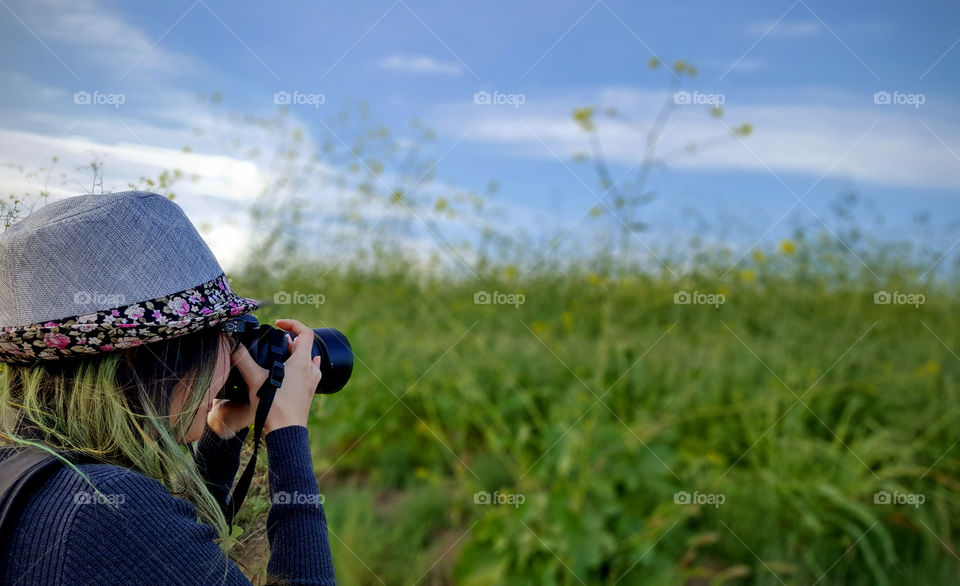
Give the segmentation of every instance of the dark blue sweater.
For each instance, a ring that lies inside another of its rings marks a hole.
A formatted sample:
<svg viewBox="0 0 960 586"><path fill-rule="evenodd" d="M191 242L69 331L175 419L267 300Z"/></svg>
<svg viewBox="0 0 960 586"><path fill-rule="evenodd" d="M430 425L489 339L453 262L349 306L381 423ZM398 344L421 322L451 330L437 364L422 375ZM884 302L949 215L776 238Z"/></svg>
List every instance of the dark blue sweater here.
<svg viewBox="0 0 960 586"><path fill-rule="evenodd" d="M21 585L52 584L250 584L238 567L221 552L213 526L198 523L195 506L186 500L172 496L160 482L124 467L99 464L85 464L78 466L101 492L98 496L78 474L66 467L57 470L26 503L0 561L0 584ZM299 425L277 429L264 436L269 465L269 485L272 505L266 522L271 554L267 569L269 580L301 585L334 585L334 574L327 533L327 525L312 464L307 429ZM209 431L197 444L195 458L214 495L223 507L239 466L239 453L247 430L226 441Z"/></svg>

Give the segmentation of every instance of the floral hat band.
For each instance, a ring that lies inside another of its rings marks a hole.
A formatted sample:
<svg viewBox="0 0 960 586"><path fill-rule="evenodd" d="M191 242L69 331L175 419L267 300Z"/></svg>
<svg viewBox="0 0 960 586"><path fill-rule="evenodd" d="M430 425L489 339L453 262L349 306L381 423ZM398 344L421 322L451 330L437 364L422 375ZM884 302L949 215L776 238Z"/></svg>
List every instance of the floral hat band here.
<svg viewBox="0 0 960 586"><path fill-rule="evenodd" d="M127 348L162 340L213 326L226 319L247 313L263 305L260 301L239 297L232 292L225 275L221 275L215 279L172 295L45 323L18 327L5 327L0 330L0 362L32 362L38 359L56 359L83 354L93 354Z"/></svg>
<svg viewBox="0 0 960 586"><path fill-rule="evenodd" d="M75 196L51 203L0 233L0 362L21 363L94 355L164 340L215 326L228 319L243 315L265 305L263 301L241 297L235 294L215 257L178 205L160 195L143 192L124 192L115 194Z"/></svg>

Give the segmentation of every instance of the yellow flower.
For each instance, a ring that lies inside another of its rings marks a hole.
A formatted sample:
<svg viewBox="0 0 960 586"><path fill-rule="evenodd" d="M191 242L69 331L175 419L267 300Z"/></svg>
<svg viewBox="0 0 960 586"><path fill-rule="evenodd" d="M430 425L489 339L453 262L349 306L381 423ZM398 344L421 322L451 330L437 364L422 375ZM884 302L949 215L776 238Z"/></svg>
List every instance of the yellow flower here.
<svg viewBox="0 0 960 586"><path fill-rule="evenodd" d="M753 269L744 269L740 271L740 277L742 281L747 283L755 281L756 277L756 271Z"/></svg>
<svg viewBox="0 0 960 586"><path fill-rule="evenodd" d="M755 249L752 252L752 259L759 264L763 264L766 260L766 256L761 250Z"/></svg>
<svg viewBox="0 0 960 586"><path fill-rule="evenodd" d="M706 454L706 459L711 463L717 465L722 465L726 464L726 459L722 455L715 451L711 451Z"/></svg>
<svg viewBox="0 0 960 586"><path fill-rule="evenodd" d="M786 255L793 255L796 251L796 244L792 241L788 239L782 239L779 245L780 252Z"/></svg>
<svg viewBox="0 0 960 586"><path fill-rule="evenodd" d="M517 275L517 268L512 265L508 265L505 269L505 275L506 279L511 280L515 279Z"/></svg>

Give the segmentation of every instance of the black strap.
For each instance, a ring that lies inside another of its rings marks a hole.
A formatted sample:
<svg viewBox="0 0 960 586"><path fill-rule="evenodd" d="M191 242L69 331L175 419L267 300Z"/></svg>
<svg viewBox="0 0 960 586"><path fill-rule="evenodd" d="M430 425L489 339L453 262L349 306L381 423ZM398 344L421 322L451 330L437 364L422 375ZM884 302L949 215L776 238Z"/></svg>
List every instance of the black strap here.
<svg viewBox="0 0 960 586"><path fill-rule="evenodd" d="M284 374L284 363L279 361L274 361L267 379L256 393L259 401L255 417L254 427L253 452L232 493L227 511L227 520L232 531L233 521L247 495L255 470L260 441L267 415L272 405L276 392L281 386Z"/></svg>
<svg viewBox="0 0 960 586"><path fill-rule="evenodd" d="M12 534L14 524L21 513L26 500L47 478L63 464L61 460L41 450L30 448L3 448L17 451L13 454L0 462L0 514L0 536L8 536Z"/></svg>

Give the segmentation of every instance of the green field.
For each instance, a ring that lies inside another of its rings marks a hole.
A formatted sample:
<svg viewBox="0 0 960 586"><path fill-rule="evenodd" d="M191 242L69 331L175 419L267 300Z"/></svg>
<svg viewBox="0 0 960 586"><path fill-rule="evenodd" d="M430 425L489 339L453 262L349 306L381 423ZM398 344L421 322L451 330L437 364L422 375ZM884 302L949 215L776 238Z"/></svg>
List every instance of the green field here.
<svg viewBox="0 0 960 586"><path fill-rule="evenodd" d="M879 256L866 259L869 269L825 246L786 242L777 250L754 254L726 273L732 261L702 259L681 277L665 271L614 270L601 258L589 268L544 267L524 277L512 266L486 267L468 278L430 276L395 258L366 271L302 266L275 280L256 264L231 278L243 294L272 298L277 291L324 294L324 304L276 306L260 311L261 320L292 316L315 327L336 326L349 336L358 359L352 381L341 393L317 400L311 435L339 581L345 584L916 584L946 584L960 576L960 473L957 422L960 418L960 335L956 286L934 282L923 266ZM246 510L239 554L251 575L262 571L265 561L263 484ZM473 295L479 291L523 294L523 305L475 304ZM874 294L880 291L924 294L923 304L876 304ZM679 291L724 295L722 305L676 304L673 297ZM497 503L476 503L483 490Z"/></svg>

